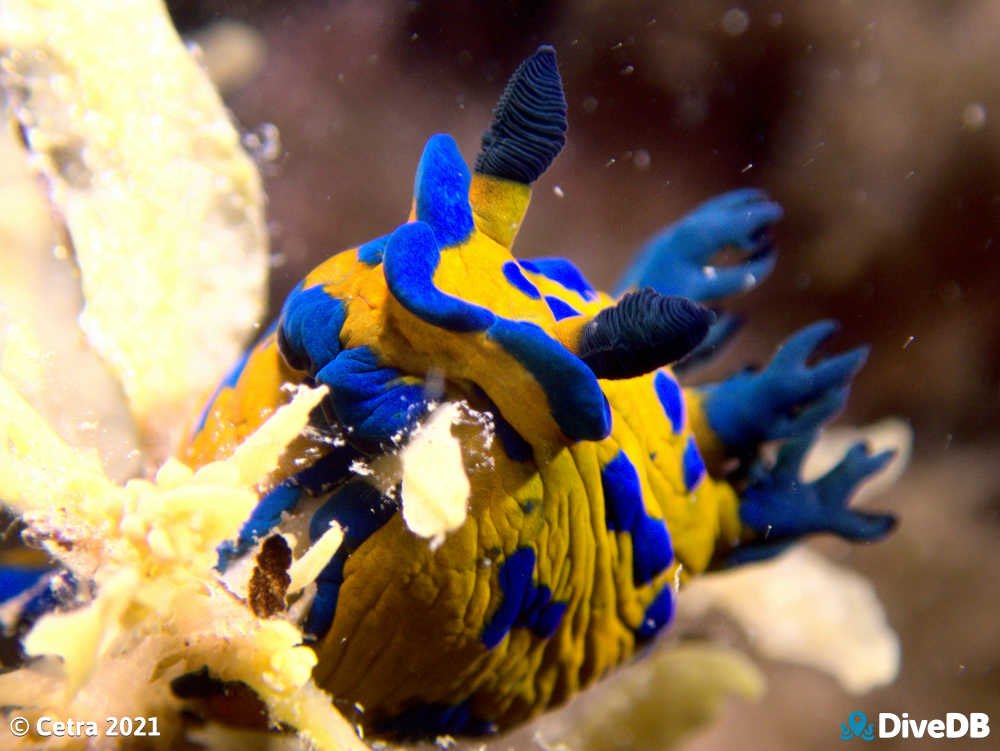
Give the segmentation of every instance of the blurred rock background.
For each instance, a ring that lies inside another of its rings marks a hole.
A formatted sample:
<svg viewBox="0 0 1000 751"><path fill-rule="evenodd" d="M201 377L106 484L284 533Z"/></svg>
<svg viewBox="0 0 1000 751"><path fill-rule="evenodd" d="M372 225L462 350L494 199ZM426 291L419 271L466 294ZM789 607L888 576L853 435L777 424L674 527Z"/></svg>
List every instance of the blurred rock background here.
<svg viewBox="0 0 1000 751"><path fill-rule="evenodd" d="M639 0L556 2L265 2L261 0L176 0L168 4L180 29L203 46L206 64L218 66L227 101L265 167L274 242L273 311L303 273L332 253L390 231L406 219L415 164L430 133L450 132L470 161L507 75L541 42L557 46L569 104L570 132L566 150L539 183L517 247L522 255L568 255L600 286L609 288L645 237L711 195L742 185L763 186L787 209L775 236L782 252L776 272L759 290L730 304L750 320L712 375L764 359L793 329L824 316L843 322L833 351L871 341L872 356L856 383L845 422L863 423L891 413L908 418L915 434L914 462L904 479L878 503L899 512L902 525L887 543L864 549L825 540L816 547L872 578L903 641L903 669L897 684L862 697L848 696L829 678L805 669L768 664L770 692L759 704L731 704L722 721L689 742L688 751L737 748L818 749L837 745L840 725L854 709L932 718L950 711L989 711L1000 734L1000 367L1000 92L994 80L1000 61L1000 4L987 0L801 3L786 1L653 3ZM928 742L897 739L881 747L918 747ZM984 747L971 741L952 741L948 748Z"/></svg>

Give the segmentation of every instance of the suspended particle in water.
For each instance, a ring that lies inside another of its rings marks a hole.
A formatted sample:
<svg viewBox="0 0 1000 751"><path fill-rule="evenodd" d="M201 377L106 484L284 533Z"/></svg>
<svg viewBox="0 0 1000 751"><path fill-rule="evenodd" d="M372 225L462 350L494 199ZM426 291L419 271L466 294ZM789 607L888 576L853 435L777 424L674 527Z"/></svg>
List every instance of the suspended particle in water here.
<svg viewBox="0 0 1000 751"><path fill-rule="evenodd" d="M724 33L730 36L738 36L743 34L747 29L749 25L749 16L747 12L741 8L734 7L726 11L723 15L721 21L721 26Z"/></svg>
<svg viewBox="0 0 1000 751"><path fill-rule="evenodd" d="M962 122L963 126L971 130L977 130L981 128L985 125L987 118L987 114L985 106L979 102L970 102L964 109L962 113Z"/></svg>
<svg viewBox="0 0 1000 751"><path fill-rule="evenodd" d="M275 161L280 157L282 150L279 130L274 124L266 122L260 124L251 131L244 134L242 140L243 145L255 160L259 162L268 163Z"/></svg>

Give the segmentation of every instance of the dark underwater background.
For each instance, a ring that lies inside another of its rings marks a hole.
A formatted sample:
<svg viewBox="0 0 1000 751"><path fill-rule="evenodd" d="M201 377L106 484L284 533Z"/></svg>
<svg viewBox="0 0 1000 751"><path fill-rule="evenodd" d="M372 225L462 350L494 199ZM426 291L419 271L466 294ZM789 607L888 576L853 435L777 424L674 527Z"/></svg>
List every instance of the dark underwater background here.
<svg viewBox="0 0 1000 751"><path fill-rule="evenodd" d="M874 504L897 512L902 523L888 542L861 548L830 540L812 543L829 557L871 578L902 641L902 669L895 684L859 698L846 694L833 679L810 669L764 661L770 690L760 703L730 702L717 722L681 746L687 751L740 748L821 749L837 747L841 722L855 709L931 718L950 712L990 712L1000 734L1000 280L1000 5L990 0L834 2L507 2L259 2L177 0L168 4L181 31L212 49L223 21L239 21L252 51L223 86L226 102L264 160L275 261L272 311L305 272L334 252L389 232L407 218L415 166L426 138L438 131L451 133L470 162L505 79L541 42L556 45L567 95L570 127L565 151L539 183L514 251L524 256L563 255L573 259L596 286L609 289L644 239L706 198L738 186L764 187L787 211L774 236L781 253L775 273L755 291L728 304L748 322L707 377L763 361L788 333L818 318L837 318L844 327L827 351L874 345L841 422L860 425L892 414L906 419L915 434L912 463L900 482ZM948 741L947 748L985 748L991 741ZM879 747L912 748L928 742L897 739ZM280 144L263 123L277 126Z"/></svg>

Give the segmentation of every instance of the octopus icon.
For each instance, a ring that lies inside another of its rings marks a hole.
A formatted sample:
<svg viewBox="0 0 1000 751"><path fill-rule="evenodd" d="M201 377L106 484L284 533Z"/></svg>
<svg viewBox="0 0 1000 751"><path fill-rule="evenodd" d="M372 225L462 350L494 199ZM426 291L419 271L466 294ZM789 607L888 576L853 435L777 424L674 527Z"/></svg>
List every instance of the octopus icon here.
<svg viewBox="0 0 1000 751"><path fill-rule="evenodd" d="M862 712L857 711L850 713L847 723L842 723L841 740L849 740L855 737L868 741L874 740L875 736L874 727L874 722L868 723L866 715Z"/></svg>

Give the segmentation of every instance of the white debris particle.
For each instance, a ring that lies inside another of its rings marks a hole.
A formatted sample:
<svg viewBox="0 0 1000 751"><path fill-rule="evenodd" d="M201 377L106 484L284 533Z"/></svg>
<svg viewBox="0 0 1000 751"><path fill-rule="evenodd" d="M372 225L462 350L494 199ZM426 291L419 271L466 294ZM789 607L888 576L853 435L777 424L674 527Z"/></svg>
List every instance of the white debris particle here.
<svg viewBox="0 0 1000 751"><path fill-rule="evenodd" d="M429 538L432 551L441 545L446 534L460 527L466 518L470 486L463 462L460 442L452 435L451 427L460 417L461 404L449 402L436 409L415 433L400 455L403 464L401 489L402 515L409 530L422 537Z"/></svg>
<svg viewBox="0 0 1000 751"><path fill-rule="evenodd" d="M369 476L374 474L373 469L360 460L354 460L349 467L349 471L360 476Z"/></svg>
<svg viewBox="0 0 1000 751"><path fill-rule="evenodd" d="M875 58L862 61L859 63L855 72L856 79L859 84L864 87L873 87L881 81L883 69L881 61Z"/></svg>
<svg viewBox="0 0 1000 751"><path fill-rule="evenodd" d="M911 335L911 337L910 335L904 344L903 343L902 349L907 349L914 340L915 342L915 336Z"/></svg>
<svg viewBox="0 0 1000 751"><path fill-rule="evenodd" d="M553 189L555 196L559 198L563 198L565 194L563 190L560 186L556 185Z"/></svg>
<svg viewBox="0 0 1000 751"><path fill-rule="evenodd" d="M281 156L282 148L280 133L276 125L268 122L260 123L253 131L244 133L241 140L244 146L258 162L274 162Z"/></svg>
<svg viewBox="0 0 1000 751"><path fill-rule="evenodd" d="M738 36L743 34L747 29L749 25L749 15L743 8L731 8L723 14L721 21L721 25L723 32L730 36Z"/></svg>
<svg viewBox="0 0 1000 751"><path fill-rule="evenodd" d="M293 594L303 589L314 581L329 562L343 541L343 530L340 525L333 521L325 532L305 552L301 557L293 561L288 571L290 582L287 589L287 594Z"/></svg>
<svg viewBox="0 0 1000 751"><path fill-rule="evenodd" d="M962 113L962 123L964 127L973 130L977 130L981 128L985 125L987 118L987 114L985 106L979 102L970 102L964 109Z"/></svg>

